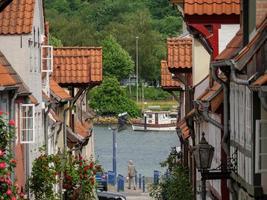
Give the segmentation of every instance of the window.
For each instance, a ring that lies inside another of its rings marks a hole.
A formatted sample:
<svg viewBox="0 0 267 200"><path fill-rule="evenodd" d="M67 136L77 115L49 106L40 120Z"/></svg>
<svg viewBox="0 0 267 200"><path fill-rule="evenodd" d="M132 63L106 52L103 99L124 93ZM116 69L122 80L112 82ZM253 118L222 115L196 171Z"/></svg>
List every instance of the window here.
<svg viewBox="0 0 267 200"><path fill-rule="evenodd" d="M21 104L20 107L20 143L34 143L35 127L35 119L34 117L35 113L35 109L34 104Z"/></svg>
<svg viewBox="0 0 267 200"><path fill-rule="evenodd" d="M53 72L53 46L43 45L41 47L41 66L42 72L46 72L49 73Z"/></svg>
<svg viewBox="0 0 267 200"><path fill-rule="evenodd" d="M256 159L255 168L256 166L256 173L258 173L267 172L267 133L267 120L256 120Z"/></svg>

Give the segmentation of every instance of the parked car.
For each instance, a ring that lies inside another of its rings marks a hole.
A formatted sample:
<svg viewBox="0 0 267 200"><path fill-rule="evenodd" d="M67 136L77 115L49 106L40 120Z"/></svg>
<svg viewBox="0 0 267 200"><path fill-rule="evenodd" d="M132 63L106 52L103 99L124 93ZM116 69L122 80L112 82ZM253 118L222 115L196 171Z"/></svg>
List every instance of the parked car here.
<svg viewBox="0 0 267 200"><path fill-rule="evenodd" d="M102 191L97 191L97 195L99 200L127 200L125 196L119 193L110 192Z"/></svg>
<svg viewBox="0 0 267 200"><path fill-rule="evenodd" d="M96 175L97 189L101 191L107 191L107 184L108 186L107 181L107 177L108 177L106 172L97 172Z"/></svg>

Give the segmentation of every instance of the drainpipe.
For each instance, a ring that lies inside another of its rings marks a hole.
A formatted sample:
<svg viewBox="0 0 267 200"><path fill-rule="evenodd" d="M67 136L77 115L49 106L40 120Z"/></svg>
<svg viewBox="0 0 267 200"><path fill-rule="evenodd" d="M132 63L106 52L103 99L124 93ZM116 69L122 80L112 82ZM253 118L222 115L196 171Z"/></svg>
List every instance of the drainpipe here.
<svg viewBox="0 0 267 200"><path fill-rule="evenodd" d="M229 145L229 125L228 127L229 119L229 85L224 81L218 77L217 73L216 73L218 68L222 66L230 66L231 71L230 76L231 74L231 80L236 83L242 85L249 85L250 81L251 80L246 80L238 78L236 75L236 65L235 61L231 59L232 60L227 60L219 62L213 63L211 65L212 77L215 81L219 83L223 86L224 94L224 134L222 140L223 140L223 144L222 145L224 150L227 155L228 158L230 154Z"/></svg>
<svg viewBox="0 0 267 200"><path fill-rule="evenodd" d="M211 66L212 77L215 81L219 83L223 86L224 96L224 126L223 130L224 132L222 140L222 147L224 150L228 158L229 158L230 154L229 139L229 128L228 124L229 118L229 101L228 97L229 93L229 87L227 83L218 77L217 73L216 73L218 68L223 65L219 64L213 63ZM232 72L231 73L232 75Z"/></svg>
<svg viewBox="0 0 267 200"><path fill-rule="evenodd" d="M18 95L17 89L16 89L14 94L11 100L10 112L10 116L9 119L12 120L10 119L16 120L15 117L15 101ZM11 150L13 147L13 153L15 159L16 157L15 153L17 152L15 150L16 146L16 139L13 140L15 141L10 141L10 146ZM11 178L12 178L12 182L16 181L15 180L15 174L13 171Z"/></svg>
<svg viewBox="0 0 267 200"><path fill-rule="evenodd" d="M44 116L44 131L45 147L46 147L45 150L46 155L48 155L48 114L51 108L52 104L50 102L47 107L47 111L45 111Z"/></svg>
<svg viewBox="0 0 267 200"><path fill-rule="evenodd" d="M203 109L203 112L201 113L205 121L206 121L212 124L218 128L222 130L223 130L223 126L218 122L209 116L208 112L209 110L209 105L210 103L206 101L205 102L199 101L195 101L199 104L200 104Z"/></svg>
<svg viewBox="0 0 267 200"><path fill-rule="evenodd" d="M260 99L262 107L267 111L267 86L261 86L260 91L259 90L258 95Z"/></svg>

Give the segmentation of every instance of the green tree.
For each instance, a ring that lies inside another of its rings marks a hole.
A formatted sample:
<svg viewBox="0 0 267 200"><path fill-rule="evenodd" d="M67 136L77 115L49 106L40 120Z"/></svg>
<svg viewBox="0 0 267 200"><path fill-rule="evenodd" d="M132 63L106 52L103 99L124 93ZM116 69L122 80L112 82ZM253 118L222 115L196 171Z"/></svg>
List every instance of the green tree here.
<svg viewBox="0 0 267 200"><path fill-rule="evenodd" d="M188 170L184 167L183 167L181 163L175 163L174 160L176 160L175 156L171 155L170 154L166 161L162 162L162 167L167 166L170 172L170 174L166 177L164 177L162 181L158 184L153 184L151 189L150 190L150 197L151 195L154 199L161 200L176 200L181 199L186 200L190 200L194 199L193 197L192 186L189 180L189 175Z"/></svg>
<svg viewBox="0 0 267 200"><path fill-rule="evenodd" d="M99 86L93 89L89 92L89 106L96 110L97 114L102 115L118 115L119 113L126 112L132 117L137 117L140 113L140 112L137 106L132 100L128 98L123 90L122 90L118 81L115 77L105 77L103 83Z"/></svg>
<svg viewBox="0 0 267 200"><path fill-rule="evenodd" d="M123 79L128 78L130 73L133 72L134 67L134 63L131 58L127 51L124 50L117 42L115 38L111 36L107 38L102 42L103 50L103 71L104 75L109 75L114 76L119 80L121 81Z"/></svg>

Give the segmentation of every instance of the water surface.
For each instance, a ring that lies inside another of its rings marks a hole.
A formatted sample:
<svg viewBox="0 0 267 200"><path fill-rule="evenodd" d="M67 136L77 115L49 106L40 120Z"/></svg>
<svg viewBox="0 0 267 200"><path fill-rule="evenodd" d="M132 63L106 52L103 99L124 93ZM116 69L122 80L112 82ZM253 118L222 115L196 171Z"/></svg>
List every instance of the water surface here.
<svg viewBox="0 0 267 200"><path fill-rule="evenodd" d="M160 162L164 161L167 157L170 151L172 146L179 146L179 141L177 135L173 132L133 132L130 126L128 129L117 133L117 170L119 174L127 175L127 164L128 160L132 160L136 166L137 172L150 177L153 175L153 170L157 170L164 171L160 166ZM112 131L106 126L94 126L95 140L95 151L96 157L100 162L106 171L112 170Z"/></svg>

